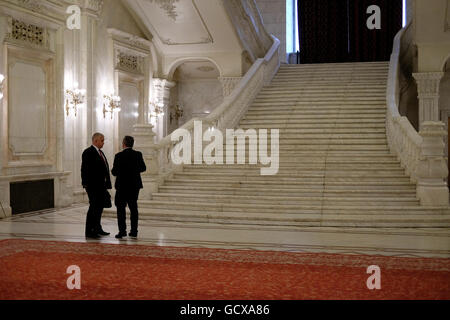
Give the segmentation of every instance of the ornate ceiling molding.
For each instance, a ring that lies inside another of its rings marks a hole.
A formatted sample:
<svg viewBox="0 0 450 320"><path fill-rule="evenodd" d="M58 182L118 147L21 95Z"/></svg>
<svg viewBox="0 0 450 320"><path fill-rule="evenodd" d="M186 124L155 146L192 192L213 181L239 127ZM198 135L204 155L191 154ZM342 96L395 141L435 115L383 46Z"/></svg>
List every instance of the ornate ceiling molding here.
<svg viewBox="0 0 450 320"><path fill-rule="evenodd" d="M178 16L178 15L176 11L176 7L175 3L179 2L179 0L145 0L149 2L158 4L162 10L163 9L166 13L166 15L170 18L175 21Z"/></svg>
<svg viewBox="0 0 450 320"><path fill-rule="evenodd" d="M198 24L201 26L203 33L198 39L192 39L182 42L178 39L173 39L177 35L170 35L168 36L163 34L167 26L158 26L153 23L147 14L147 22L151 25L150 30L163 45L173 46L186 45L209 44L214 43L214 40L194 0L142 0L143 3L139 4L139 0L130 0L137 2L136 11L140 10L144 12L146 10L142 5L146 2L150 4L160 4L160 9L165 11L168 17L173 20L173 23L181 23L176 21L179 14L176 11L176 3L183 1L179 6L189 3L192 5L192 10L198 18Z"/></svg>

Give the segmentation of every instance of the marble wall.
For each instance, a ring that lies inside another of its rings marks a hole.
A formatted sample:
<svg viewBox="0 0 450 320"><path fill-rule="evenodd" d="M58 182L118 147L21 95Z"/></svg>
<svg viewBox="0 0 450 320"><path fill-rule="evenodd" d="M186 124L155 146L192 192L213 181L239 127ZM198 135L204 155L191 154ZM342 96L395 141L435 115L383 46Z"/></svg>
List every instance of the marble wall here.
<svg viewBox="0 0 450 320"><path fill-rule="evenodd" d="M133 126L137 124L139 113L140 89L133 83L121 82L119 86L119 94L121 98L121 110L119 114L119 141L118 141L120 148L122 143L121 141L124 136L133 134Z"/></svg>
<svg viewBox="0 0 450 320"><path fill-rule="evenodd" d="M285 62L286 52L286 0L256 0L257 5L263 18L264 24L267 31L272 34L280 40L280 56L283 62Z"/></svg>
<svg viewBox="0 0 450 320"><path fill-rule="evenodd" d="M449 125L448 120L450 116L450 69L448 69L445 74L443 78L441 79L440 88L440 94L439 107L441 115L441 121L444 122L447 126ZM445 150L445 154L448 158L448 148L449 138L447 135L445 138L446 147Z"/></svg>
<svg viewBox="0 0 450 320"><path fill-rule="evenodd" d="M184 113L183 117L179 119L179 124L180 126L195 117L201 117L205 116L214 110L218 106L220 105L223 100L223 88L221 83L219 80L209 79L197 79L193 80L182 80L178 82L176 87L178 100L183 107ZM173 131L173 126L170 127Z"/></svg>

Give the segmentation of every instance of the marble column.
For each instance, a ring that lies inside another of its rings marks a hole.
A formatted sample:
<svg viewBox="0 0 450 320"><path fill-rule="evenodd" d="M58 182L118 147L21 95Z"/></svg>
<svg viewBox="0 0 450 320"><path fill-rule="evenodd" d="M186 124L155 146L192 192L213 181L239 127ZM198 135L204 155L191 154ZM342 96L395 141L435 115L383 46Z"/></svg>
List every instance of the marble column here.
<svg viewBox="0 0 450 320"><path fill-rule="evenodd" d="M432 73L414 73L413 75L417 83L418 90L419 108L419 129L421 129L423 122L428 121L440 121L439 114L439 90L440 82L445 73L442 72L436 72Z"/></svg>
<svg viewBox="0 0 450 320"><path fill-rule="evenodd" d="M157 131L158 139L161 139L167 135L167 131L169 126L169 111L170 95L170 91L176 84L176 82L173 82L166 79L154 78L152 80L153 91L153 95L156 105L163 107L164 117L158 119L157 126Z"/></svg>
<svg viewBox="0 0 450 320"><path fill-rule="evenodd" d="M419 161L416 173L418 181L417 188L417 193L422 206L432 206L437 207L439 206L448 207L449 203L449 191L445 180L448 175L448 170L447 163L444 157L444 150L445 144L443 138L447 133L445 130L445 124L441 122L425 121L421 127L420 134L423 139Z"/></svg>

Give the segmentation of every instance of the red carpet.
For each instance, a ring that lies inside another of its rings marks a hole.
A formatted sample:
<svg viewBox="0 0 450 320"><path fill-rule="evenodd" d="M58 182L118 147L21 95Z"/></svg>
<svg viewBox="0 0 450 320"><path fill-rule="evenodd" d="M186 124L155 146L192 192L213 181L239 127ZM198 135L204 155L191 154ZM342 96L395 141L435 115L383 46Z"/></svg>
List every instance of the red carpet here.
<svg viewBox="0 0 450 320"><path fill-rule="evenodd" d="M15 299L102 299L217 300L254 300L351 299L450 299L450 259L400 258L375 256L269 252L256 251L138 246L17 240L0 240L0 299L6 300ZM381 290L368 290L365 283L370 275L365 272L369 265L378 265L381 269ZM81 290L67 290L66 282L70 275L65 272L70 265L78 265L81 269Z"/></svg>

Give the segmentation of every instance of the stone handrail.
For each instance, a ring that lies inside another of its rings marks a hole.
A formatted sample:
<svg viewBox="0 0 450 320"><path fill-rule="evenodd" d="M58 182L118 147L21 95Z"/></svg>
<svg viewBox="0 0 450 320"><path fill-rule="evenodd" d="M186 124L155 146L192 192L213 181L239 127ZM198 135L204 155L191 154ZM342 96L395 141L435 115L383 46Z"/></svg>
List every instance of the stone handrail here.
<svg viewBox="0 0 450 320"><path fill-rule="evenodd" d="M245 75L236 86L230 95L224 98L224 101L210 114L204 118L193 118L179 128L187 130L192 133L194 126L194 121L201 120L204 125L208 125L216 128L220 130L231 129L236 127L263 86L269 83L277 72L280 65L279 58L279 50L280 41L272 35L273 44L264 58L257 59ZM182 166L173 164L171 160L171 152L176 143L172 141L172 133L162 139L156 146L159 170L162 180L166 176L178 171L182 170Z"/></svg>
<svg viewBox="0 0 450 320"><path fill-rule="evenodd" d="M402 40L412 31L411 22L406 27L399 31L394 40L393 52L390 59L389 74L387 88L387 106L386 129L388 143L391 151L397 156L405 170L407 175L411 176L411 182L417 183L417 171L423 138L415 129L406 116L401 116L399 112L400 94L400 58L403 54L406 46L404 45Z"/></svg>

